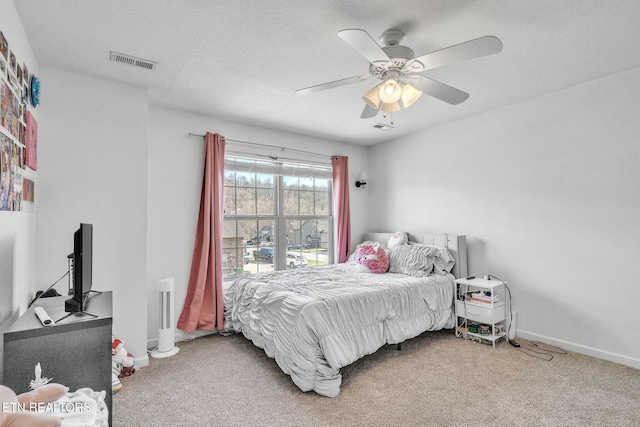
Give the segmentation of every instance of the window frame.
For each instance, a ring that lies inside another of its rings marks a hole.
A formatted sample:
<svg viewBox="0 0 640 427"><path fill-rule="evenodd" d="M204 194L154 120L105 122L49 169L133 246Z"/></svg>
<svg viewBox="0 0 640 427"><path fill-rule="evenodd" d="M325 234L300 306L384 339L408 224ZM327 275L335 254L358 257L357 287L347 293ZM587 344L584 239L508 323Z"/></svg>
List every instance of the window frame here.
<svg viewBox="0 0 640 427"><path fill-rule="evenodd" d="M313 220L326 222L328 227L327 234L327 264L335 263L334 256L335 237L334 232L333 197L332 178L326 178L326 169L332 169L330 164L324 165L325 176L314 178L312 189L314 196L314 212L316 198L315 193L319 192L316 187L315 179L327 180L328 213L322 215L314 214L284 214L284 196L285 190L284 177L301 178L294 174L288 175L285 170L278 174L275 170L272 174L261 170L253 172L231 168L227 168L227 157L236 158L241 158L251 161L249 157L230 154L232 155L225 156L225 177L228 172L263 174L272 175L274 184L274 214L240 214L240 215L224 213L223 220L234 221L236 236L237 236L239 221L256 221L259 230L259 221L273 221L274 227L272 234L275 238L273 271L285 270L287 266L287 252L290 252L287 236L287 220L300 221ZM244 264L239 258L244 259L244 254L248 248L245 241L245 246L238 246L238 241L236 237L234 247L223 247L223 251L234 249L236 256L236 262ZM237 273L224 276L224 281L229 281L248 273L243 270L242 274ZM287 161L288 165L306 165L305 161ZM316 248L314 256L317 263L318 248ZM237 197L234 201L235 212L237 212ZM233 188L239 188L236 180L234 180ZM257 244L256 250L267 245ZM256 212L259 211L256 199ZM234 268L237 272L239 264ZM263 165L265 160L259 160ZM258 273L263 272L258 267Z"/></svg>

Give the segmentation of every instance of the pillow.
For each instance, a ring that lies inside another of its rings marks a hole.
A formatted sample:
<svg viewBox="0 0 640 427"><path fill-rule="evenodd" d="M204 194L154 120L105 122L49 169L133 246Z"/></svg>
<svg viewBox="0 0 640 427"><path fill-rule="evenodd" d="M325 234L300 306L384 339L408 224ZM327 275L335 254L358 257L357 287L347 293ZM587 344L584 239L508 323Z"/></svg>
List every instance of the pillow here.
<svg viewBox="0 0 640 427"><path fill-rule="evenodd" d="M353 253L351 253L347 261L348 262L353 263L355 262L357 257L358 251L362 246L366 245L370 245L372 246L377 244L378 245L384 250L386 255L387 255L387 259L389 257L390 251L386 244L380 242L368 240L363 242L356 246L356 248Z"/></svg>
<svg viewBox="0 0 640 427"><path fill-rule="evenodd" d="M437 274L445 274L451 272L455 263L455 260L447 248L437 248L437 251L434 262L433 272Z"/></svg>
<svg viewBox="0 0 640 427"><path fill-rule="evenodd" d="M409 242L409 245L415 246L419 246L430 247L436 250L434 259L433 272L435 274L440 274L442 275L451 272L455 264L455 260L447 248L439 247L435 247L412 242Z"/></svg>
<svg viewBox="0 0 640 427"><path fill-rule="evenodd" d="M379 274L384 273L388 270L389 264L389 260L385 251L380 245L379 243L372 245L360 245L357 253L356 264L357 271Z"/></svg>
<svg viewBox="0 0 640 427"><path fill-rule="evenodd" d="M401 245L392 249L389 259L389 272L398 273L419 277L429 275L433 269L437 248L420 245Z"/></svg>
<svg viewBox="0 0 640 427"><path fill-rule="evenodd" d="M402 245L406 245L408 242L408 238L407 233L400 231L396 231L390 238L387 244L387 245L389 249L393 249L395 247Z"/></svg>

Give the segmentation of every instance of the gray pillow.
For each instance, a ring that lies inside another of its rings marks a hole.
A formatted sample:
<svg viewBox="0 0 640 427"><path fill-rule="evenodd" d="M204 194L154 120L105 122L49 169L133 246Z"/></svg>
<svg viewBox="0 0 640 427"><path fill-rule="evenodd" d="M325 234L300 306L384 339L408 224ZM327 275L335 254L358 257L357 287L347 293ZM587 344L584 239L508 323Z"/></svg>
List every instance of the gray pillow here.
<svg viewBox="0 0 640 427"><path fill-rule="evenodd" d="M414 276L426 276L430 275L433 269L437 248L421 245L401 245L393 248L389 257L389 272L398 273Z"/></svg>

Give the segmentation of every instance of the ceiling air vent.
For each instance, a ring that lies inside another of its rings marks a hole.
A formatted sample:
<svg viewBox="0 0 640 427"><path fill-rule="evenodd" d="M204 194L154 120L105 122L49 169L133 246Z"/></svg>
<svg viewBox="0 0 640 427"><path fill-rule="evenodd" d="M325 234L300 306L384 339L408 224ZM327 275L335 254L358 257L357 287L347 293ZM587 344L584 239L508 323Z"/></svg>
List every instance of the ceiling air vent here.
<svg viewBox="0 0 640 427"><path fill-rule="evenodd" d="M152 61L135 57L112 51L110 53L110 60L113 62L118 62L151 70L155 70L157 63Z"/></svg>
<svg viewBox="0 0 640 427"><path fill-rule="evenodd" d="M394 127L390 125L386 124L379 123L373 126L373 127L381 130L385 130L385 131L393 129Z"/></svg>

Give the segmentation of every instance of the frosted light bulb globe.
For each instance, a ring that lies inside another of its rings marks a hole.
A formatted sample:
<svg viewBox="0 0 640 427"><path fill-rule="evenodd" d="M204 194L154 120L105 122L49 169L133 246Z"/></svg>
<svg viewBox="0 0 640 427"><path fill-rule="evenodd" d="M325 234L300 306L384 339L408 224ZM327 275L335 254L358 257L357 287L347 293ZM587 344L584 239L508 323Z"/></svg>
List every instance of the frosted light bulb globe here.
<svg viewBox="0 0 640 427"><path fill-rule="evenodd" d="M402 89L398 83L395 79L389 79L384 82L380 88L379 93L379 98L383 103L392 104L396 102L400 99Z"/></svg>

